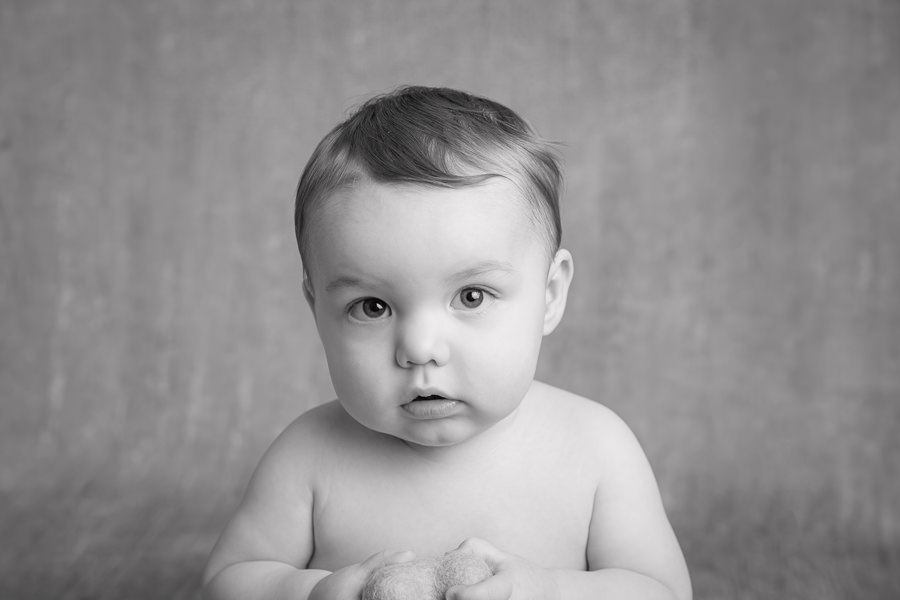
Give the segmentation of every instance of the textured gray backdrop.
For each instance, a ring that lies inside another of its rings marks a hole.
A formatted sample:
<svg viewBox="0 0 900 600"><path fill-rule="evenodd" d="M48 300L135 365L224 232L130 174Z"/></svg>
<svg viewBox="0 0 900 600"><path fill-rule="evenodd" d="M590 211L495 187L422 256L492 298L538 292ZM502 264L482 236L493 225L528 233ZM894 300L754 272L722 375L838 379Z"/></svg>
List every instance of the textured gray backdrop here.
<svg viewBox="0 0 900 600"><path fill-rule="evenodd" d="M565 143L564 241L576 257L577 274L566 321L545 345L540 377L607 404L626 417L646 446L694 574L697 598L887 598L900 592L900 7L896 0L345 1L7 0L0 3L0 540L0 595L4 598L195 598L202 562L267 442L295 415L332 395L322 353L301 294L291 218L292 191L313 144L357 102L403 83L444 84L488 95L520 111L543 135Z"/></svg>

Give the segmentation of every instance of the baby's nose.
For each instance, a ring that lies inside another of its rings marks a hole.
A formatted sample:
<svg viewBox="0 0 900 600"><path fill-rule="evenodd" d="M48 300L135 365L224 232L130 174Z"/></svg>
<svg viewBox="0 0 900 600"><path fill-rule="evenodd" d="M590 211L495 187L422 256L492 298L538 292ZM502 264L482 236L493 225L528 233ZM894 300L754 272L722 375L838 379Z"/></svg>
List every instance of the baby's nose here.
<svg viewBox="0 0 900 600"><path fill-rule="evenodd" d="M431 364L442 367L449 359L449 346L446 337L442 320L438 315L421 314L412 316L404 320L399 330L396 351L396 360L399 366L405 368L416 366Z"/></svg>

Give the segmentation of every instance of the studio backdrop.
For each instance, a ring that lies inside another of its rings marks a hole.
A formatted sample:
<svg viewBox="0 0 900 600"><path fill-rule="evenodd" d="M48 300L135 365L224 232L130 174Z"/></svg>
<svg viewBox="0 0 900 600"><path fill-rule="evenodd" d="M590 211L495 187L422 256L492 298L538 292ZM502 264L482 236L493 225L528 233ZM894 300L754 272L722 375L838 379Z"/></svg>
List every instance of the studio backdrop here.
<svg viewBox="0 0 900 600"><path fill-rule="evenodd" d="M203 561L269 441L300 412L334 397L313 320L304 302L292 220L293 193L302 167L319 138L367 96L408 83L456 87L496 99L524 115L542 136L557 141L566 164L562 241L575 257L576 275L563 325L545 341L538 377L608 405L630 422L650 457L693 574L697 598L886 598L900 589L900 5L894 0L442 1L23 1L0 4L0 537L0 596L7 598L196 598Z"/></svg>

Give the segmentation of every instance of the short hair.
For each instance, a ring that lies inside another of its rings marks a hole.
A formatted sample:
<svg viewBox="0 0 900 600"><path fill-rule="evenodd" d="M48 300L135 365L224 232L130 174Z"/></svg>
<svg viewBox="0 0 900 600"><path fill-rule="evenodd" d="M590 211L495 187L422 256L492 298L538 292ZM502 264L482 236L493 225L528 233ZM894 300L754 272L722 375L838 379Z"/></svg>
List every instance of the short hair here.
<svg viewBox="0 0 900 600"><path fill-rule="evenodd" d="M403 183L454 188L476 185L494 177L505 177L518 188L532 210L532 217L552 256L562 242L559 200L562 177L560 163L552 143L540 138L526 121L509 108L491 100L453 89L409 86L370 99L324 137L311 155L298 184L295 207L295 230L301 255L305 261L308 256L306 228L314 212L331 194L364 178L380 183Z"/></svg>

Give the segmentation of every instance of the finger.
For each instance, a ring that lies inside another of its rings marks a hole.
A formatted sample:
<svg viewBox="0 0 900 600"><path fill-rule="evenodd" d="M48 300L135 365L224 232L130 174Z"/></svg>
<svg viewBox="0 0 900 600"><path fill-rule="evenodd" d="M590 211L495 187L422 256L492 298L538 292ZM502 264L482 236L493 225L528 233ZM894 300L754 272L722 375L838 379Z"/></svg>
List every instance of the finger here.
<svg viewBox="0 0 900 600"><path fill-rule="evenodd" d="M492 569L496 571L497 566L506 558L506 554L485 540L478 538L469 538L462 543L455 551L473 554L481 558L487 562Z"/></svg>
<svg viewBox="0 0 900 600"><path fill-rule="evenodd" d="M416 556L415 552L408 550L400 552L389 550L385 550L372 555L357 566L357 579L364 581L371 577L374 572L383 567L399 563L408 562L414 559Z"/></svg>
<svg viewBox="0 0 900 600"><path fill-rule="evenodd" d="M455 586L449 589L446 595L446 600L505 600L511 597L512 591L512 583L508 577L500 576L493 576L479 583L469 586Z"/></svg>
<svg viewBox="0 0 900 600"><path fill-rule="evenodd" d="M385 551L383 559L385 565L409 562L416 558L415 552L411 551L397 551L389 552Z"/></svg>
<svg viewBox="0 0 900 600"><path fill-rule="evenodd" d="M360 564L361 571L367 575L375 570L387 565L408 562L415 558L415 553L411 551L382 551L371 556Z"/></svg>

